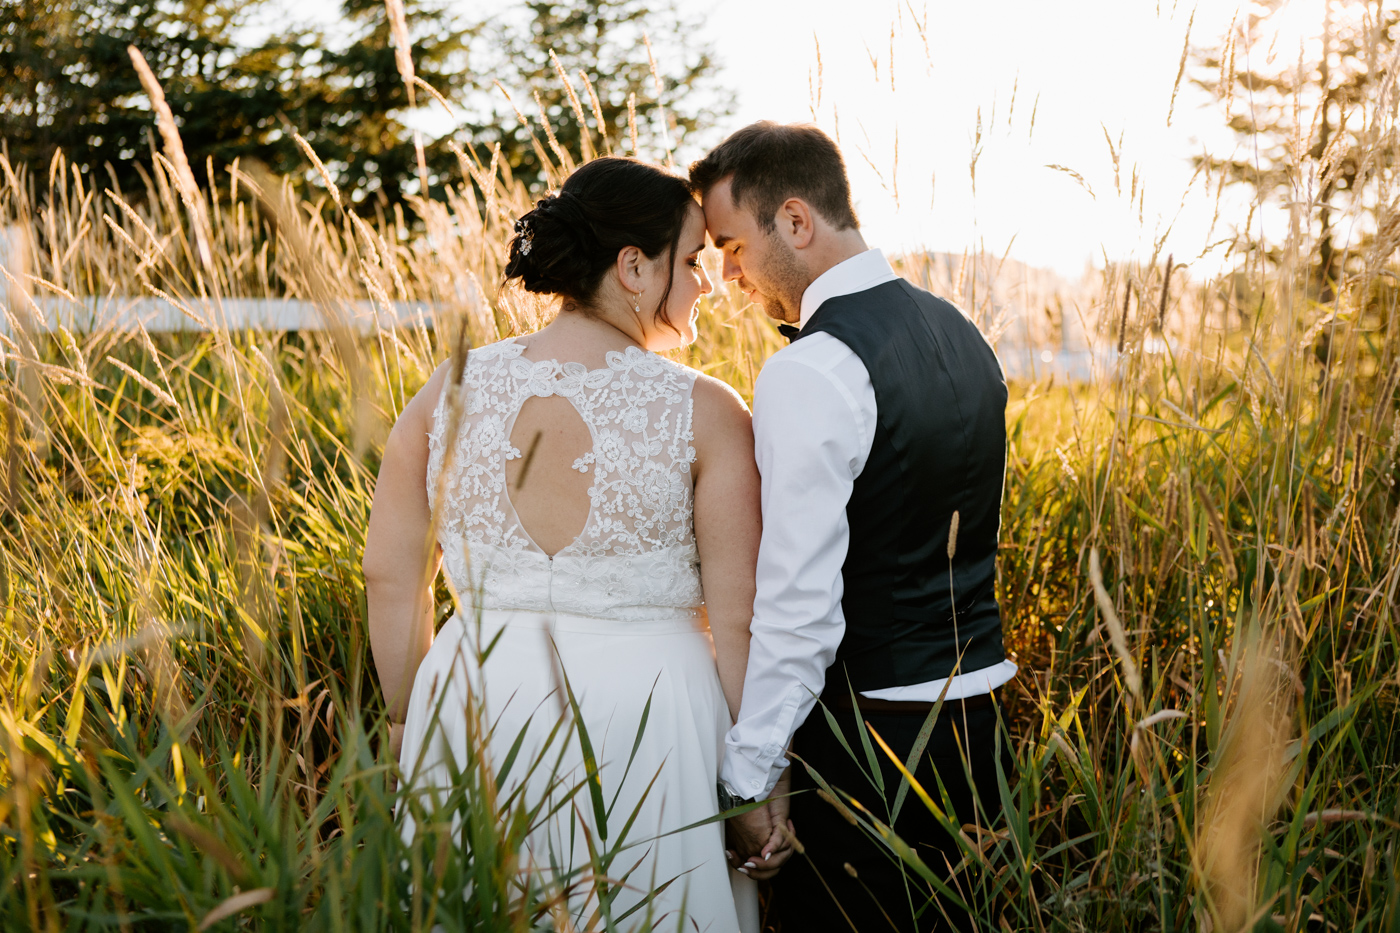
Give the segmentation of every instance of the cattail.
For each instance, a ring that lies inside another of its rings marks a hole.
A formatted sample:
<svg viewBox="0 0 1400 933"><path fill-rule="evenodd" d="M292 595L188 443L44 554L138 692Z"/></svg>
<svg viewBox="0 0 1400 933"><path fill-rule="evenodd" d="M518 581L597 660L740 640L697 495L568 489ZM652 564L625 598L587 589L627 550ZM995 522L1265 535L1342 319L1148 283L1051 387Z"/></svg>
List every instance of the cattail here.
<svg viewBox="0 0 1400 933"><path fill-rule="evenodd" d="M958 511L954 511L951 519L947 549L948 557L950 561L954 559L956 551L957 537L959 527L960 515Z"/></svg>
<svg viewBox="0 0 1400 933"><path fill-rule="evenodd" d="M1356 431L1351 484L1353 488L1360 488L1365 475L1365 461L1368 451L1368 437L1364 431Z"/></svg>

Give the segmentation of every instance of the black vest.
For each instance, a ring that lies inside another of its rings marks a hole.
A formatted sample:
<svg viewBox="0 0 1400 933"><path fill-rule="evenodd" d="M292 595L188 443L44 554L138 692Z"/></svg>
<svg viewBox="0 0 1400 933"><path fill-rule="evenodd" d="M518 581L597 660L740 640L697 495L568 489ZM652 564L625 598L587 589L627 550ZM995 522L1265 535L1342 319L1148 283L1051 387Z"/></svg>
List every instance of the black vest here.
<svg viewBox="0 0 1400 933"><path fill-rule="evenodd" d="M851 537L843 571L846 632L828 679L829 688L845 694L848 682L858 691L916 684L950 676L961 654L960 673L991 666L1005 659L999 609L994 593L1001 499L1005 466L1007 390L998 359L975 325L951 304L901 279L858 293L825 300L796 338L823 331L844 342L864 363L873 384L879 414L871 451L846 507ZM946 554L953 512L960 516L953 560Z"/></svg>

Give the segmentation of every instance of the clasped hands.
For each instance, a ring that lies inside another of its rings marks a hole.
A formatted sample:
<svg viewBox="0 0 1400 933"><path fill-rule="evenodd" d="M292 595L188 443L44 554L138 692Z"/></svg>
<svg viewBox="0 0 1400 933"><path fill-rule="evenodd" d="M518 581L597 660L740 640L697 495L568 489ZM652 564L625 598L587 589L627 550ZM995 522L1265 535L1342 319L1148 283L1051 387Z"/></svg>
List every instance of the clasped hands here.
<svg viewBox="0 0 1400 933"><path fill-rule="evenodd" d="M789 812L790 773L785 771L764 804L726 821L727 839L726 857L731 867L748 876L760 880L772 878L793 853L796 839Z"/></svg>

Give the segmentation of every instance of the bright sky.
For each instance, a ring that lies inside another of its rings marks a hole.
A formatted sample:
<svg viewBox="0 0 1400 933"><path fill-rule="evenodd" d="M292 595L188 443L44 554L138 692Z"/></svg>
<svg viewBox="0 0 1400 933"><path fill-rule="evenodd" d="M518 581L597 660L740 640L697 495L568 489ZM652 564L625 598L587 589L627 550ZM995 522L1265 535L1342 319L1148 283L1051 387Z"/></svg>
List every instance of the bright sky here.
<svg viewBox="0 0 1400 933"><path fill-rule="evenodd" d="M841 136L868 241L894 251L923 247L958 253L978 243L999 257L1014 237L1013 257L1076 278L1090 261L1101 266L1104 249L1110 257L1151 256L1152 240L1173 218L1193 172L1190 159L1206 138L1229 145L1214 109L1203 109L1204 95L1183 79L1170 128L1166 121L1192 6L1151 0L944 2L902 4L891 0L807 0L800 5L773 0L718 0L708 19L740 97L736 125L764 117L782 120L812 119L808 81L820 41L823 76L817 123ZM1200 197L1178 219L1168 246L1182 262L1200 253L1211 218L1211 207ZM1228 29L1237 4L1208 0L1195 10L1192 41L1212 44ZM1147 187L1142 220L1127 205L1135 165ZM1116 191L1108 135L1119 148L1121 198ZM982 131L974 191L970 166L980 112ZM1079 172L1093 195L1068 173L1048 168L1051 163Z"/></svg>
<svg viewBox="0 0 1400 933"><path fill-rule="evenodd" d="M801 0L676 0L684 15L698 16L724 68L723 80L739 94L730 130L756 119L812 120L840 137L867 240L892 252L922 248L959 253L977 244L998 257L1011 243L1011 255L1031 265L1050 267L1073 279L1104 257L1149 259L1155 239L1170 227L1164 248L1203 277L1225 264L1223 247L1201 256L1206 243L1229 236L1247 209L1227 206L1212 230L1214 191L1195 178L1190 159L1207 145L1218 155L1231 155L1236 141L1224 129L1218 108L1184 76L1177 93L1171 125L1166 124L1188 24L1193 45L1218 46L1236 16L1240 0L1080 0L1056 3L1041 0ZM1283 28L1279 54L1295 59L1300 37L1318 33L1325 0L1291 0L1267 28ZM500 8L508 0L455 0L466 14ZM308 0L304 14L334 17L335 0ZM1147 195L1128 205L1135 171ZM820 107L814 100L820 44ZM969 166L978 147L975 194ZM1109 140L1119 153L1117 180Z"/></svg>

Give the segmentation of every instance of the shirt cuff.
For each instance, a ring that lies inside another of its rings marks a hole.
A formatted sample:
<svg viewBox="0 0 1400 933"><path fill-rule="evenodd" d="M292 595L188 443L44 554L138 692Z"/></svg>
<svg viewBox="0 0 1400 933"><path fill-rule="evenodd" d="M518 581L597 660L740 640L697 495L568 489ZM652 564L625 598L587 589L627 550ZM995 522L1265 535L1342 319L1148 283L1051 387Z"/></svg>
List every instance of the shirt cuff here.
<svg viewBox="0 0 1400 933"><path fill-rule="evenodd" d="M815 698L805 685L797 685L791 689L763 743L759 746L753 743L754 736L748 734L752 727L752 720L742 721L734 727L726 737L726 748L720 771L720 779L736 796L764 800L772 791L782 774L791 764L785 753L799 720L798 715L805 704L808 708L815 703Z"/></svg>
<svg viewBox="0 0 1400 933"><path fill-rule="evenodd" d="M737 796L757 800L766 799L790 763L780 752L779 756L766 765L745 757L727 753L721 769L720 781Z"/></svg>

